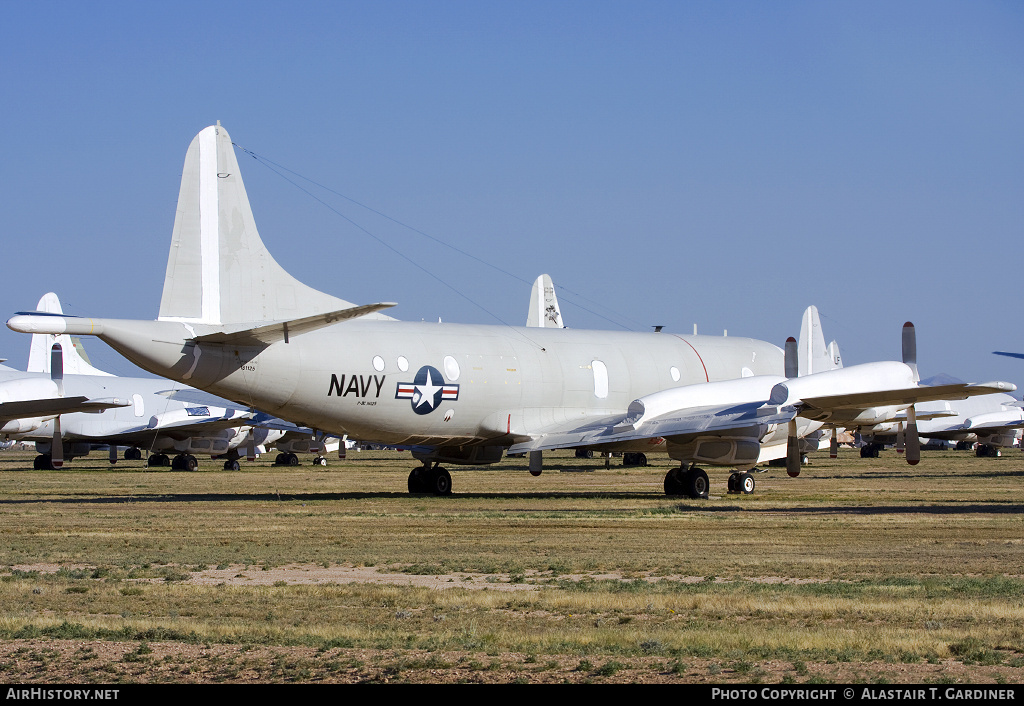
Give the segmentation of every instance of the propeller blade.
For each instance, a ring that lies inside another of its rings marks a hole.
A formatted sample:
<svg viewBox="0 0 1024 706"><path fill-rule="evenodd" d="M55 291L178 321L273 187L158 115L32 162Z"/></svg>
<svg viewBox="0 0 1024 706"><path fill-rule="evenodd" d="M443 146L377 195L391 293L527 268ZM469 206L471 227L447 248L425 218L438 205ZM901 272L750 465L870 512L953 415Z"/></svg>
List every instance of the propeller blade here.
<svg viewBox="0 0 1024 706"><path fill-rule="evenodd" d="M896 452L902 455L905 451L906 441L906 436L903 422L899 422L897 426L896 445Z"/></svg>
<svg viewBox="0 0 1024 706"><path fill-rule="evenodd" d="M249 439L247 447L247 460L251 462L256 460L255 440L253 432L250 432Z"/></svg>
<svg viewBox="0 0 1024 706"><path fill-rule="evenodd" d="M117 452L117 446L113 444L109 446L109 461L111 465L116 464L118 459Z"/></svg>
<svg viewBox="0 0 1024 706"><path fill-rule="evenodd" d="M54 469L60 469L63 465L63 444L60 426L60 418L58 415L54 420L54 431L51 446L51 464Z"/></svg>
<svg viewBox="0 0 1024 706"><path fill-rule="evenodd" d="M799 441L797 434L797 424L795 419L789 421L788 426L787 453L787 459L786 464L787 472L790 477L795 477L799 476L801 463L801 453Z"/></svg>
<svg viewBox="0 0 1024 706"><path fill-rule="evenodd" d="M916 410L912 404L907 410L908 422L906 436L906 459L909 465L915 465L919 463L921 456L920 451L920 442L916 417Z"/></svg>
<svg viewBox="0 0 1024 706"><path fill-rule="evenodd" d="M786 340L784 352L784 374L786 378L795 378L799 376L798 344L795 338L790 337Z"/></svg>
<svg viewBox="0 0 1024 706"><path fill-rule="evenodd" d="M834 459L838 457L838 433L836 428L832 427L831 431L830 448L830 458Z"/></svg>
<svg viewBox="0 0 1024 706"><path fill-rule="evenodd" d="M59 396L64 397L63 372L63 357L61 344L55 342L51 348L51 380L56 384ZM54 429L51 447L51 467L59 470L63 465L63 444L60 423L60 415L54 417Z"/></svg>
<svg viewBox="0 0 1024 706"><path fill-rule="evenodd" d="M902 331L902 358L904 363L912 368L915 381L920 380L917 364L916 330L913 324L909 321L904 324Z"/></svg>
<svg viewBox="0 0 1024 706"><path fill-rule="evenodd" d="M529 454L529 472L535 477L541 475L543 468L543 451L531 451Z"/></svg>
<svg viewBox="0 0 1024 706"><path fill-rule="evenodd" d="M51 380L56 383L58 391L58 395L64 397L63 374L63 362L62 347L60 343L54 343L51 349Z"/></svg>

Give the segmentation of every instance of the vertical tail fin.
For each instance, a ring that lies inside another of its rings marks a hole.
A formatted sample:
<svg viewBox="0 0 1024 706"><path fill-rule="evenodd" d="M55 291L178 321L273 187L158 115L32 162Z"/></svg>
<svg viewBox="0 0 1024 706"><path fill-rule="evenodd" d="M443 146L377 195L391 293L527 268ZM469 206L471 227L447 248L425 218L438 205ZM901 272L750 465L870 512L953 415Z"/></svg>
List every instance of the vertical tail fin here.
<svg viewBox="0 0 1024 706"><path fill-rule="evenodd" d="M542 274L536 280L531 291L530 306L526 326L533 327L565 328L564 326L552 280L548 274Z"/></svg>
<svg viewBox="0 0 1024 706"><path fill-rule="evenodd" d="M230 136L219 124L203 129L192 141L186 155L158 319L207 324L247 323L291 320L351 307L350 303L304 285L289 274L273 259L258 233ZM380 314L369 314L370 318L391 318Z"/></svg>
<svg viewBox="0 0 1024 706"><path fill-rule="evenodd" d="M92 366L78 337L66 335L32 334L27 371L51 373L51 351L53 344L60 344L63 354L63 369L65 373L79 375L111 376L111 374L97 369ZM39 300L36 310L54 314L63 314L62 308L56 293L48 292Z"/></svg>
<svg viewBox="0 0 1024 706"><path fill-rule="evenodd" d="M798 347L799 369L800 376L836 369L842 367L841 359L839 355L838 346L835 341L826 346L819 317L818 310L812 305L805 310L802 321Z"/></svg>

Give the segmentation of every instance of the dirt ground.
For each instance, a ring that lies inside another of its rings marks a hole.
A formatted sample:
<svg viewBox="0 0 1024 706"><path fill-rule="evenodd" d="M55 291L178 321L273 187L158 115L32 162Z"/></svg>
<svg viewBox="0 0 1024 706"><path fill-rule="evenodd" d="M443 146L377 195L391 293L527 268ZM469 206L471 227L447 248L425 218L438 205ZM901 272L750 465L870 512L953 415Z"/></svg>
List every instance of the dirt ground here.
<svg viewBox="0 0 1024 706"><path fill-rule="evenodd" d="M0 642L0 680L9 683L254 683L279 682L328 683L688 683L700 684L795 683L1024 683L1022 670L1006 666L967 666L955 660L910 664L879 662L794 662L775 660L738 664L718 659L686 658L682 661L666 656L615 658L510 653L428 652L420 650L328 649L296 647L84 640L29 639ZM515 591L538 589L532 583L506 584L507 577L470 574L417 575L381 572L371 567L298 565L265 569L239 566L195 572L187 583L242 585L340 583L355 582L422 586L441 590L452 587ZM56 572L58 565L36 564L15 567L24 571ZM702 581L702 577L674 577L678 580ZM773 577L761 577L766 583L785 580ZM611 574L591 578L622 578Z"/></svg>
<svg viewBox="0 0 1024 706"><path fill-rule="evenodd" d="M150 643L37 639L0 642L0 679L7 683L288 683L627 683L646 684L669 683L717 684L840 683L907 684L936 683L1022 683L1020 670L1004 666L968 667L952 660L929 664L892 664L883 662L794 664L786 661L768 660L738 669L715 660L688 658L681 663L665 657L611 659L505 653L499 654L352 649L317 650L313 648L186 644L178 642L154 642Z"/></svg>

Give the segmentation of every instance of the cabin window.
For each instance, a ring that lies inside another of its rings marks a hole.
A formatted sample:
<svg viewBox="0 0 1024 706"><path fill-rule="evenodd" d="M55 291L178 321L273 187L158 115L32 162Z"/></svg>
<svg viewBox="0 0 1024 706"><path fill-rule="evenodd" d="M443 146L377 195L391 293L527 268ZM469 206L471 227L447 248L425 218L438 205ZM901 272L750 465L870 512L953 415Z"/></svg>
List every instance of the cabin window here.
<svg viewBox="0 0 1024 706"><path fill-rule="evenodd" d="M670 369L670 374L674 382L678 382L680 379L680 373L678 368L673 365Z"/></svg>
<svg viewBox="0 0 1024 706"><path fill-rule="evenodd" d="M608 371L606 366L602 361L594 360L591 364L594 376L594 392L596 397L602 399L607 398L609 389Z"/></svg>
<svg viewBox="0 0 1024 706"><path fill-rule="evenodd" d="M445 356L444 361L444 372L449 381L454 381L458 379L460 375L460 367L454 357L450 356Z"/></svg>
<svg viewBox="0 0 1024 706"><path fill-rule="evenodd" d="M372 362L373 367L376 371L381 372L385 369L385 362L383 358L379 355L373 357Z"/></svg>
<svg viewBox="0 0 1024 706"><path fill-rule="evenodd" d="M409 364L408 359L404 356L399 356L397 360L397 364L400 371L405 372L409 370Z"/></svg>
<svg viewBox="0 0 1024 706"><path fill-rule="evenodd" d="M133 402L134 413L136 417L140 417L144 416L145 412L145 407L143 398L138 394L133 394L132 398Z"/></svg>

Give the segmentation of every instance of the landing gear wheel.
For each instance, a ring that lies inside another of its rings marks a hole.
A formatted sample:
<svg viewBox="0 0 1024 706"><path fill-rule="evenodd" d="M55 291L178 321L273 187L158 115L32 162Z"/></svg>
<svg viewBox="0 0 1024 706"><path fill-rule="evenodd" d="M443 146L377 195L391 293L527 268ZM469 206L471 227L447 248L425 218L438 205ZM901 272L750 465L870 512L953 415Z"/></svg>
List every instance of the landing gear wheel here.
<svg viewBox="0 0 1024 706"><path fill-rule="evenodd" d="M172 460L171 467L173 470L177 470L193 472L198 469L198 461L192 454L179 454Z"/></svg>
<svg viewBox="0 0 1024 706"><path fill-rule="evenodd" d="M684 489L681 475L685 472L680 468L674 468L667 471L664 481L664 491L667 496L680 496L684 494Z"/></svg>
<svg viewBox="0 0 1024 706"><path fill-rule="evenodd" d="M54 470L52 464L52 458L50 454L41 454L34 457L33 466L34 470Z"/></svg>
<svg viewBox="0 0 1024 706"><path fill-rule="evenodd" d="M326 467L327 465L327 459L322 456L317 456L313 461L313 465L317 466Z"/></svg>
<svg viewBox="0 0 1024 706"><path fill-rule="evenodd" d="M861 458L878 458L881 444L872 443L861 447L860 452Z"/></svg>
<svg viewBox="0 0 1024 706"><path fill-rule="evenodd" d="M142 456L142 452L136 447L132 447L125 450L124 455L125 460L141 460Z"/></svg>
<svg viewBox="0 0 1024 706"><path fill-rule="evenodd" d="M286 456L285 464L289 466L299 466L299 460L297 455L293 453L287 453Z"/></svg>
<svg viewBox="0 0 1024 706"><path fill-rule="evenodd" d="M231 471L240 471L240 464L238 460L227 460L224 464L224 470Z"/></svg>
<svg viewBox="0 0 1024 706"><path fill-rule="evenodd" d="M753 475L749 472L737 473L737 491L745 494L749 494L753 493L756 485Z"/></svg>
<svg viewBox="0 0 1024 706"><path fill-rule="evenodd" d="M428 475L429 483L429 491L438 496L445 496L452 494L452 482L450 474L447 470L442 467L435 467L429 471Z"/></svg>
<svg viewBox="0 0 1024 706"><path fill-rule="evenodd" d="M706 472L699 468L694 467L688 470L685 474L683 480L684 493L693 499L708 498L710 484Z"/></svg>
<svg viewBox="0 0 1024 706"><path fill-rule="evenodd" d="M623 454L623 467L647 467L647 458L645 454L638 452L628 452Z"/></svg>
<svg viewBox="0 0 1024 706"><path fill-rule="evenodd" d="M408 492L411 494L419 494L428 492L427 483L427 475L429 470L421 466L413 469L410 473L408 479Z"/></svg>
<svg viewBox="0 0 1024 706"><path fill-rule="evenodd" d="M736 493L740 492L739 487L738 475L741 475L737 472L733 472L729 477L727 483L729 493Z"/></svg>

